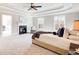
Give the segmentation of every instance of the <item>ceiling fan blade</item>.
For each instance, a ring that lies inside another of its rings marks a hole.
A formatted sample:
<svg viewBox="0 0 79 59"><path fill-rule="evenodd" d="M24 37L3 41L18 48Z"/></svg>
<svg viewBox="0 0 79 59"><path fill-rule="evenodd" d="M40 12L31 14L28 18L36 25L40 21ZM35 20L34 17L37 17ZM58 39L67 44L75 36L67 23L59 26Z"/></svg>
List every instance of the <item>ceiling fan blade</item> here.
<svg viewBox="0 0 79 59"><path fill-rule="evenodd" d="M35 5L33 4L35 3L31 3L31 6Z"/></svg>
<svg viewBox="0 0 79 59"><path fill-rule="evenodd" d="M31 6L37 8L43 7L41 6Z"/></svg>
<svg viewBox="0 0 79 59"><path fill-rule="evenodd" d="M30 8L28 10L34 9L35 10L39 10L37 8L43 7L41 6L35 6L34 3L31 3Z"/></svg>
<svg viewBox="0 0 79 59"><path fill-rule="evenodd" d="M39 10L34 7L33 8L35 10Z"/></svg>

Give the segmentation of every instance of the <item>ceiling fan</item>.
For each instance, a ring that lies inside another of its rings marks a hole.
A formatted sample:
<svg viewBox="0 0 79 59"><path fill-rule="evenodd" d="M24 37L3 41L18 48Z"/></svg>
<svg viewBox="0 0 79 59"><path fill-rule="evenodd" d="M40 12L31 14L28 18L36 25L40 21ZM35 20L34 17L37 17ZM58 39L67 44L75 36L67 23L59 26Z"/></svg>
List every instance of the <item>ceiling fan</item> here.
<svg viewBox="0 0 79 59"><path fill-rule="evenodd" d="M29 9L28 10L34 9L35 10L39 10L36 8L41 8L43 6L37 6L33 4L35 3L31 3L31 5Z"/></svg>

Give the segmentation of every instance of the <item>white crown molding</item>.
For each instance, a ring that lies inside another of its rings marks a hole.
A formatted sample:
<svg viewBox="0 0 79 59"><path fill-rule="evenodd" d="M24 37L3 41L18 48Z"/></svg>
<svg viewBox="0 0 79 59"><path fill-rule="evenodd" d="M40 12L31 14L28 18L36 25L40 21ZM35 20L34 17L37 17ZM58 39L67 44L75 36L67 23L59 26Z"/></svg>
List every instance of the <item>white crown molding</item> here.
<svg viewBox="0 0 79 59"><path fill-rule="evenodd" d="M63 14L64 13L71 12L69 11L73 8L70 7L70 8L64 10L60 10L55 12L51 12L39 14L35 14L34 17L44 16L51 15Z"/></svg>
<svg viewBox="0 0 79 59"><path fill-rule="evenodd" d="M57 9L53 9L47 10L43 12L42 12L34 13L36 14L32 16L36 17L40 16L51 15L64 13L72 9L72 4L68 4L70 5L65 5L60 8L60 7Z"/></svg>
<svg viewBox="0 0 79 59"><path fill-rule="evenodd" d="M53 11L62 9L64 6L63 5L61 6L54 8L41 11L35 12L38 13L42 13L50 11Z"/></svg>
<svg viewBox="0 0 79 59"><path fill-rule="evenodd" d="M25 14L26 11L17 9L15 9L8 7L4 6L0 6L0 13L5 13L14 14L18 15Z"/></svg>

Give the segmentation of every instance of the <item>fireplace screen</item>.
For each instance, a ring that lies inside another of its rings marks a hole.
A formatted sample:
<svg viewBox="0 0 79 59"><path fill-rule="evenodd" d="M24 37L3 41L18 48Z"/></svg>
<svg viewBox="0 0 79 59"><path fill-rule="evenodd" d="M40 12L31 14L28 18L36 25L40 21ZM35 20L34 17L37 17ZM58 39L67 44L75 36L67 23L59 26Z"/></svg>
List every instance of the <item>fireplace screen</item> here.
<svg viewBox="0 0 79 59"><path fill-rule="evenodd" d="M19 26L19 34L23 34L27 33L27 26Z"/></svg>

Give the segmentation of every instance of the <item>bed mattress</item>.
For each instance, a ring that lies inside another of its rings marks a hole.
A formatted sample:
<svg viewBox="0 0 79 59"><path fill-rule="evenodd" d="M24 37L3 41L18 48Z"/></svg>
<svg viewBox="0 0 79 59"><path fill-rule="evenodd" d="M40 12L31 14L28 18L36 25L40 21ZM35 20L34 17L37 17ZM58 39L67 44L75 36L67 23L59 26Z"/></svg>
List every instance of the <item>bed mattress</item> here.
<svg viewBox="0 0 79 59"><path fill-rule="evenodd" d="M37 38L33 40L33 44L34 43L41 46L53 51L54 51L61 54L65 54L66 52L66 55L69 50L70 43L67 39L63 38L50 34L43 34L39 36L41 37L38 39Z"/></svg>
<svg viewBox="0 0 79 59"><path fill-rule="evenodd" d="M47 43L51 45L55 45L56 46L66 50L70 50L69 49L70 42L65 38L59 37L55 35L49 34L42 34L39 39L35 39L46 43Z"/></svg>

